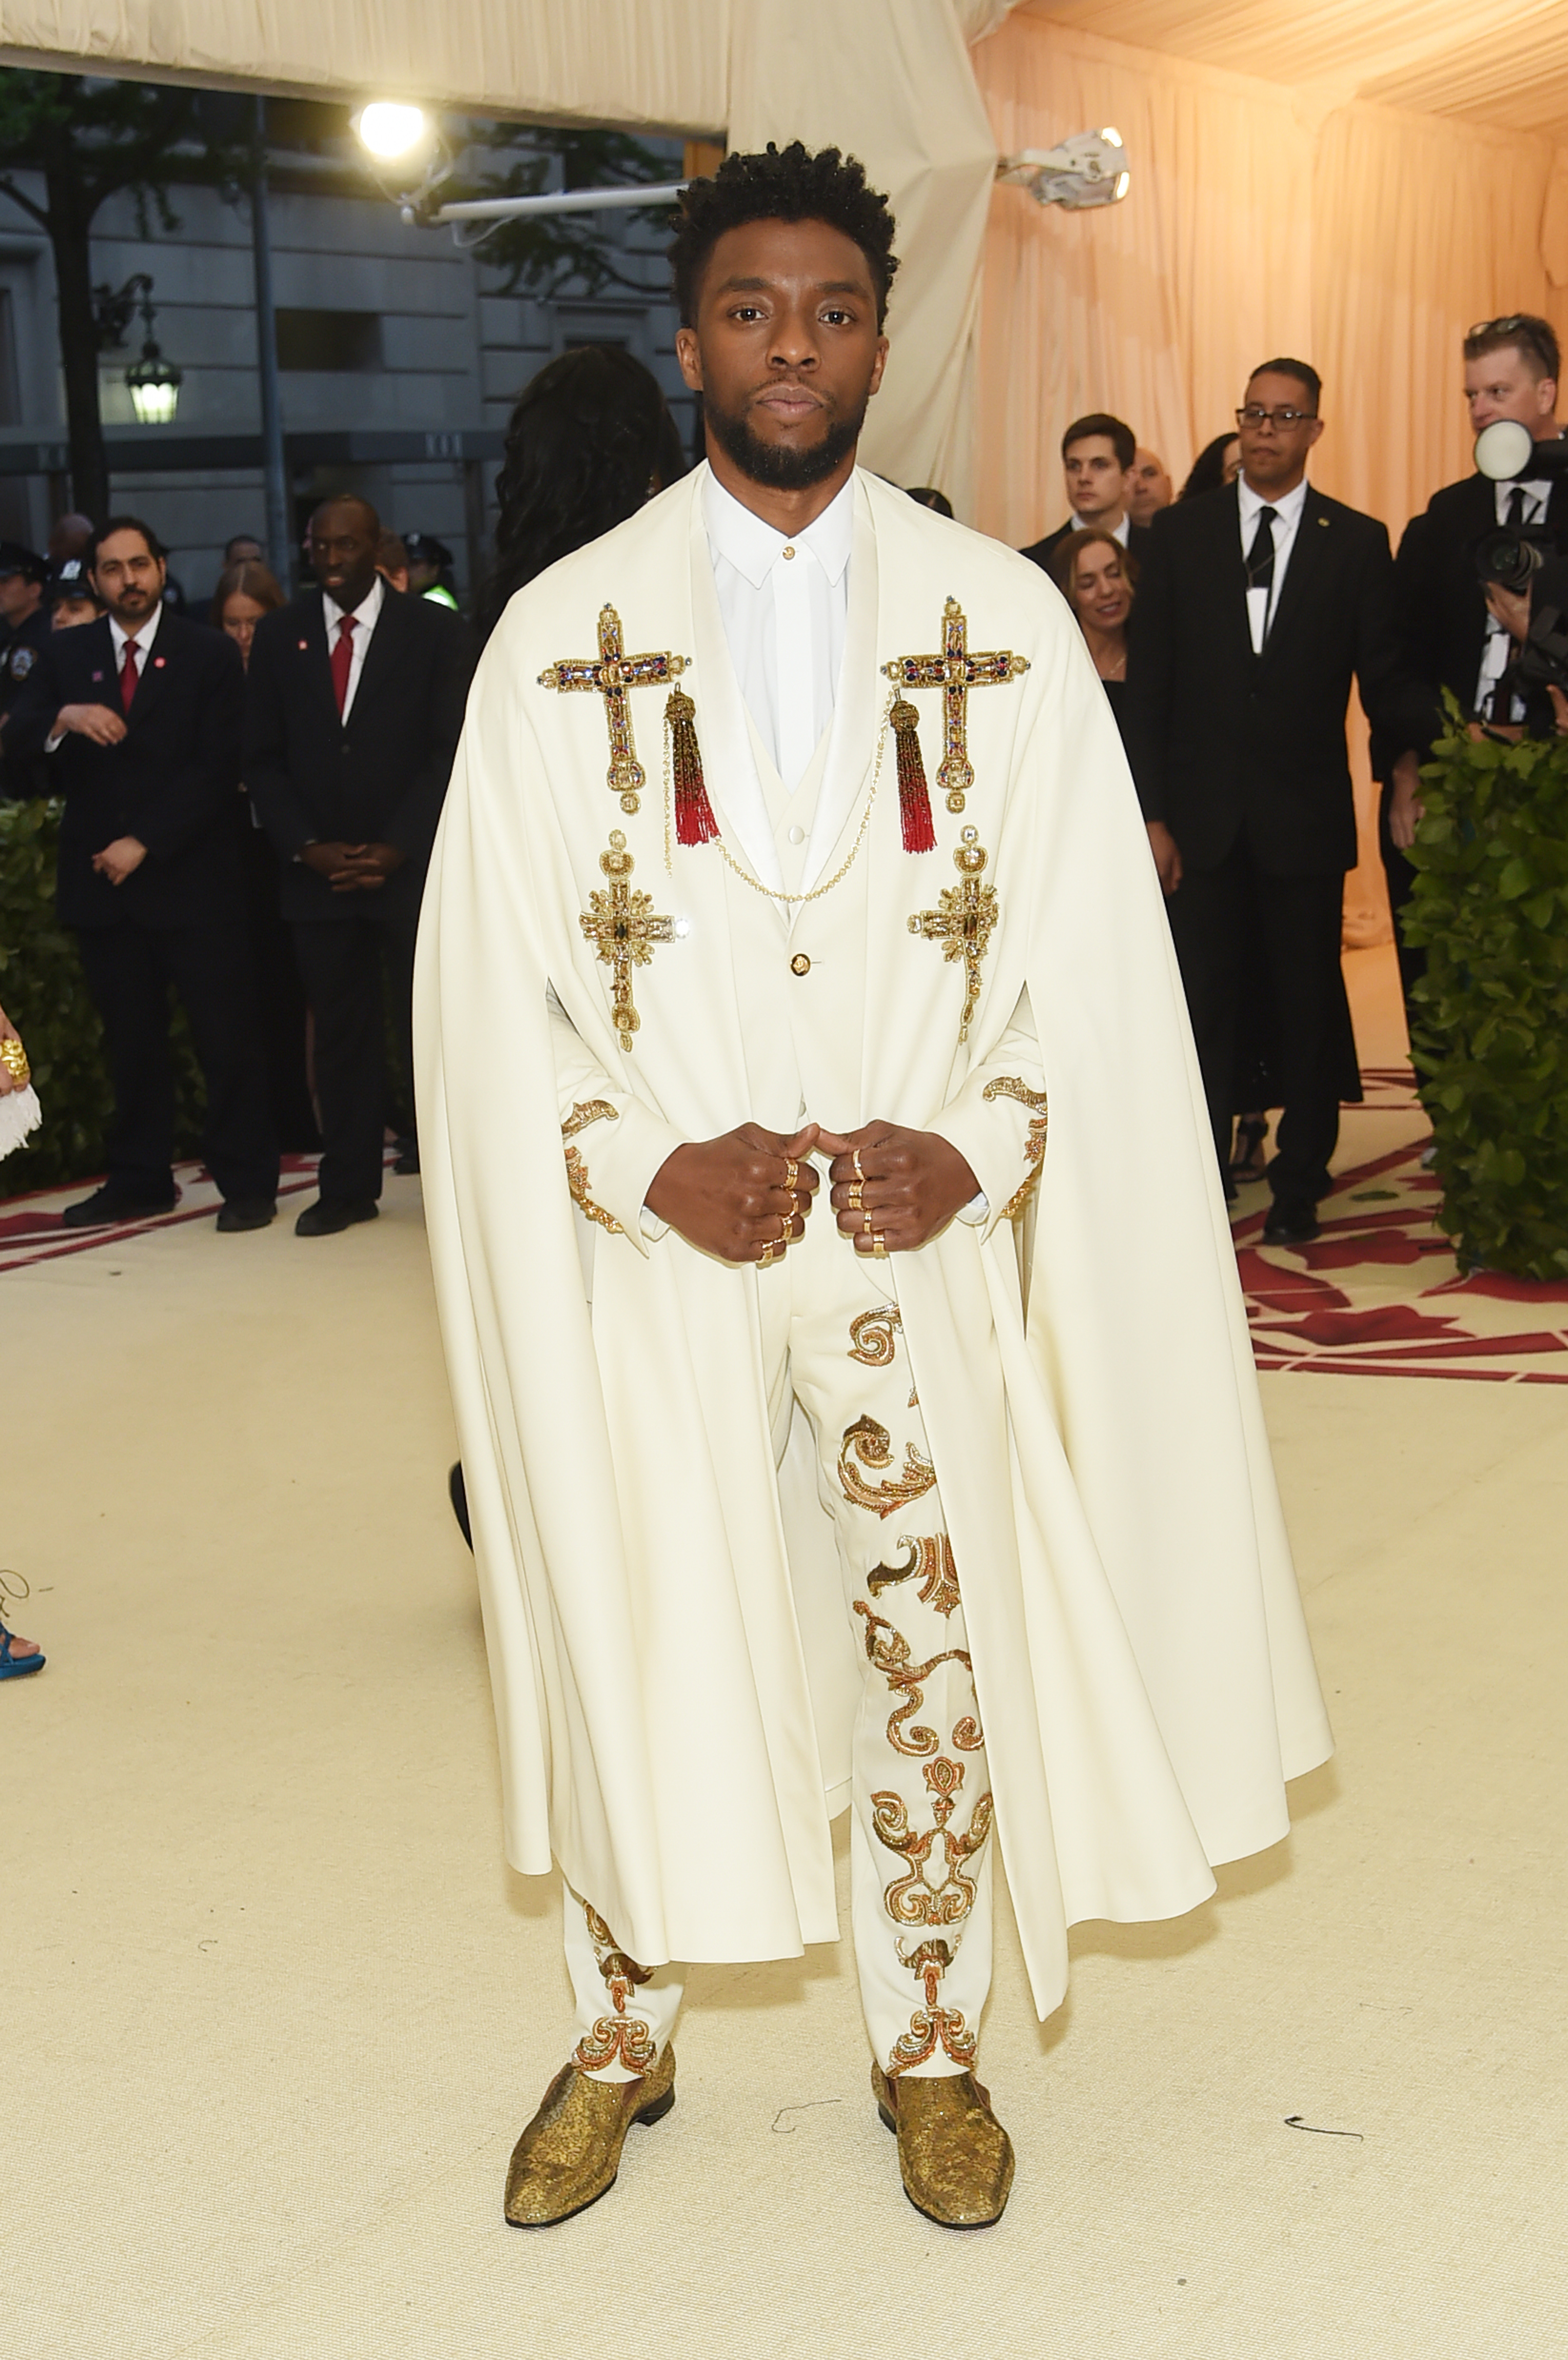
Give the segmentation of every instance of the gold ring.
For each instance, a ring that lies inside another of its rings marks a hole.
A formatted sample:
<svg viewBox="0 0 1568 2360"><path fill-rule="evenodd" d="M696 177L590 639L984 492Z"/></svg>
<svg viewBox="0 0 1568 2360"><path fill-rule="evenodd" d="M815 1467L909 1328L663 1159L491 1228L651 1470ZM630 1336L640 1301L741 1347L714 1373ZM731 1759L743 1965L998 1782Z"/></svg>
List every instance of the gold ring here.
<svg viewBox="0 0 1568 2360"><path fill-rule="evenodd" d="M886 1258L887 1252L884 1235L880 1231L873 1231L872 1251L875 1258Z"/></svg>
<svg viewBox="0 0 1568 2360"><path fill-rule="evenodd" d="M874 1227L873 1217L867 1211L862 1216L862 1234L872 1234Z"/></svg>
<svg viewBox="0 0 1568 2360"><path fill-rule="evenodd" d="M782 1241L768 1241L759 1258L758 1268L766 1268L782 1256L775 1251L775 1247Z"/></svg>
<svg viewBox="0 0 1568 2360"><path fill-rule="evenodd" d="M30 1065L23 1043L19 1038L8 1036L0 1042L0 1062L9 1073L17 1089L27 1087L30 1078Z"/></svg>
<svg viewBox="0 0 1568 2360"><path fill-rule="evenodd" d="M793 1194L797 1188L799 1174L799 1163L793 1158L786 1161L785 1188Z"/></svg>
<svg viewBox="0 0 1568 2360"><path fill-rule="evenodd" d="M861 1167L860 1152L857 1148L851 1152L851 1162L856 1180L863 1182L866 1177Z"/></svg>
<svg viewBox="0 0 1568 2360"><path fill-rule="evenodd" d="M862 1184L858 1181L850 1184L847 1199L850 1208L859 1211L862 1209Z"/></svg>

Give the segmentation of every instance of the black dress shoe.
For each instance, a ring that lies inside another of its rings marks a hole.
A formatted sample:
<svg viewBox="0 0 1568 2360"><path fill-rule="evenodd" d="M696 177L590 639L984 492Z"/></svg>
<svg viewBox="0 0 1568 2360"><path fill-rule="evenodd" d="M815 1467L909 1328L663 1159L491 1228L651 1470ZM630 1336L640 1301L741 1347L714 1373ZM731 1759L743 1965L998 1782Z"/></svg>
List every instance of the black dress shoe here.
<svg viewBox="0 0 1568 2360"><path fill-rule="evenodd" d="M1315 1205L1309 1200L1276 1198L1266 1217L1263 1232L1264 1242L1298 1245L1313 1240L1321 1234Z"/></svg>
<svg viewBox="0 0 1568 2360"><path fill-rule="evenodd" d="M335 1234L354 1225L378 1218L378 1206L374 1199L350 1200L319 1200L300 1213L295 1224L295 1235L302 1237L316 1237Z"/></svg>
<svg viewBox="0 0 1568 2360"><path fill-rule="evenodd" d="M270 1198L237 1198L225 1201L217 1215L215 1226L218 1232L232 1233L258 1229L270 1224L276 1216L276 1202Z"/></svg>
<svg viewBox="0 0 1568 2360"><path fill-rule="evenodd" d="M171 1210L179 1199L173 1195L152 1201L130 1198L106 1183L91 1196L65 1208L60 1216L63 1228L73 1229L107 1225L155 1217Z"/></svg>
<svg viewBox="0 0 1568 2360"><path fill-rule="evenodd" d="M394 1174L403 1176L419 1175L421 1168L417 1145L406 1146L396 1158L392 1167Z"/></svg>

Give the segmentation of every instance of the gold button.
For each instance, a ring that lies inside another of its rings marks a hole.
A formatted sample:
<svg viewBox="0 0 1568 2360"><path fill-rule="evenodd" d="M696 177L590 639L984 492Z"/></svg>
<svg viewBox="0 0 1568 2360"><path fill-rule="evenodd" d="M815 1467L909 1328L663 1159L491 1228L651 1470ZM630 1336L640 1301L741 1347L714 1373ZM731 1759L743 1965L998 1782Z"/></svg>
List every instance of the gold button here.
<svg viewBox="0 0 1568 2360"><path fill-rule="evenodd" d="M808 956L802 952L795 954L790 962L791 972L797 977L804 977L810 972L811 963Z"/></svg>
<svg viewBox="0 0 1568 2360"><path fill-rule="evenodd" d="M782 552L783 558L787 561L793 560L795 554L795 551L793 545L786 545Z"/></svg>

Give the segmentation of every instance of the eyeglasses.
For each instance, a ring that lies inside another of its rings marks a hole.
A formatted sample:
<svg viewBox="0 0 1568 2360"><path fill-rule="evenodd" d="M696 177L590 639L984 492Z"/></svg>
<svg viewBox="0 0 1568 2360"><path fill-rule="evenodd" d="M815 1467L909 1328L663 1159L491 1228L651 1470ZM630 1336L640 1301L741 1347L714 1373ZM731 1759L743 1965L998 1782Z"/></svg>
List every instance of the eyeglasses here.
<svg viewBox="0 0 1568 2360"><path fill-rule="evenodd" d="M1269 410L1255 404L1238 408L1234 413L1238 426L1256 428L1269 423L1282 432L1315 419L1316 413L1287 406Z"/></svg>

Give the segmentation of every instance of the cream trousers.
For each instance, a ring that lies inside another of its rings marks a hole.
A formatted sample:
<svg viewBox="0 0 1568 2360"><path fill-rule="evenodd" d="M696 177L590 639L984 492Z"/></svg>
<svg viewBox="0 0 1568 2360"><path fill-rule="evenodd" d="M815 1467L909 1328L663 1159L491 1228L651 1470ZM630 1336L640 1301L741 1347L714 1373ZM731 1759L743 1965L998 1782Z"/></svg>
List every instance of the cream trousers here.
<svg viewBox="0 0 1568 2360"><path fill-rule="evenodd" d="M974 2064L977 2029L992 1972L991 1839L992 1807L956 1568L895 1301L896 1259L862 1258L838 1231L824 1185L800 1245L756 1276L775 1452L782 1459L795 1404L809 1420L817 1446L819 1498L835 1523L847 1604L864 1674L852 1747L851 1919L862 2005L874 2053L889 2074L951 2075ZM576 2064L595 2077L620 2080L645 2071L673 2031L685 1978L678 1963L648 1971L625 1953L588 1897L565 1894L565 1949L576 2002Z"/></svg>

